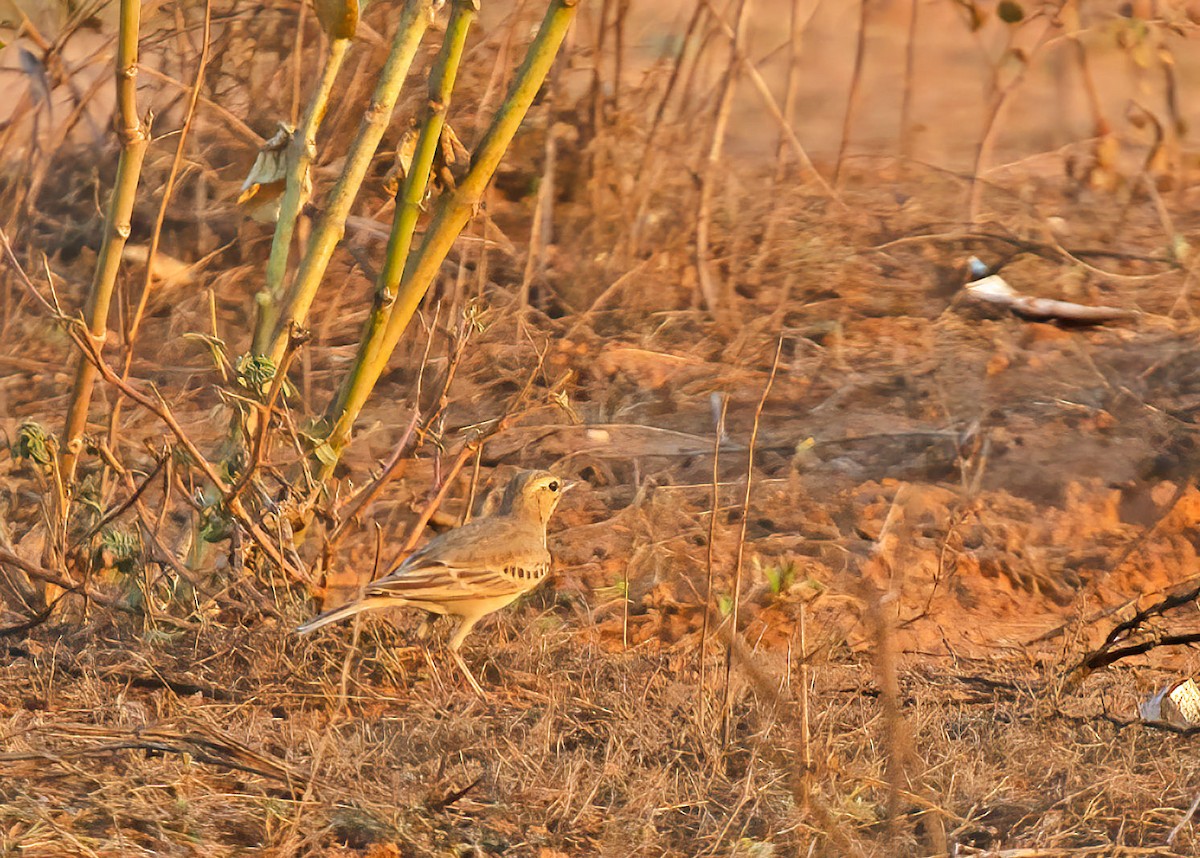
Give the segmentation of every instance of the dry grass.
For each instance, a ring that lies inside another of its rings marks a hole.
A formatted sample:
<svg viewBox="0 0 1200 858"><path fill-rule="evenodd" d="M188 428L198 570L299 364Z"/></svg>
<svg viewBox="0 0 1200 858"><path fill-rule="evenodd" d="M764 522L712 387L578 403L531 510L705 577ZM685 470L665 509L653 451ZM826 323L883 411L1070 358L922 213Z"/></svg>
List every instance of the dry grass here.
<svg viewBox="0 0 1200 858"><path fill-rule="evenodd" d="M1048 850L1102 844L1161 845L1189 802L1197 771L1171 735L1115 726L1097 715L1101 691L1071 703L1083 716L1052 706L1040 671L986 663L930 659L903 672L901 700L930 800L901 789L902 825L888 836L882 724L870 665L848 655L816 659L813 666L812 772L801 771L794 707L771 711L744 688L734 709L734 740L722 749L716 730L698 731L694 664L688 652L616 651L573 629L582 618L573 611L527 605L471 652L493 694L483 705L435 658L430 665L386 624L370 622L352 662L345 700L338 693L345 638L331 635L302 645L279 629L211 624L197 631L134 635L100 621L44 631L49 645L9 644L4 672L4 847L39 856L78 851L99 854L231 854L258 847L275 854L398 848L400 854L686 854L753 852L756 843L817 854L916 854L933 814L961 845L1033 842ZM1187 829L1175 843L1175 854L1190 854L1198 845Z"/></svg>

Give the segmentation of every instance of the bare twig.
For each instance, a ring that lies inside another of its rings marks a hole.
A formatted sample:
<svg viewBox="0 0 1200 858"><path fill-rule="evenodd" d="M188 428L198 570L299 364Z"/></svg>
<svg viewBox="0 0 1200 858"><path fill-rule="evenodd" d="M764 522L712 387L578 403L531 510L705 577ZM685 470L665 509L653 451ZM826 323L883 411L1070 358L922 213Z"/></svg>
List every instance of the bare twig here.
<svg viewBox="0 0 1200 858"><path fill-rule="evenodd" d="M866 32L867 34L869 0L860 0L860 12L855 57L843 121L842 130L833 178L834 187L839 187L844 161L849 144L855 116L861 99L860 92L863 65L866 51Z"/></svg>
<svg viewBox="0 0 1200 858"><path fill-rule="evenodd" d="M743 500L734 571L734 587L730 620L731 633L737 634L742 590L742 569L753 484L755 450L762 413L776 376L785 338L780 334L770 372L755 411L748 446L745 494ZM733 649L729 648L726 659L723 694L723 743L727 745L730 737L731 721L731 677L733 662Z"/></svg>
<svg viewBox="0 0 1200 858"><path fill-rule="evenodd" d="M419 412L414 411L412 418L394 447L391 455L380 473L352 502L352 507L340 520L327 541L327 551L337 547L345 536L347 531L347 525L352 521L371 503L376 499L393 477L409 448L410 443L420 422L421 416Z"/></svg>
<svg viewBox="0 0 1200 858"><path fill-rule="evenodd" d="M655 150L656 137L664 115L666 107L675 90L686 53L691 44L701 18L706 8L704 0L697 0L673 61L670 75L666 86L657 106L648 131L643 151L635 177L635 185L639 184L652 154Z"/></svg>
<svg viewBox="0 0 1200 858"><path fill-rule="evenodd" d="M825 195L841 208L845 210L846 206L831 186L817 170L792 127L786 122L784 115L766 82L756 67L743 52L737 50L738 59L751 82L760 96L772 119L777 123L800 163L806 169ZM712 0L701 0L726 36L730 41L736 43L736 34L732 27L724 21L712 5Z"/></svg>
<svg viewBox="0 0 1200 858"><path fill-rule="evenodd" d="M1172 594L1139 611L1127 620L1119 623L1111 629L1101 646L1089 653L1072 668L1068 675L1076 683L1094 671L1127 657L1142 654L1160 646L1170 646L1194 643L1200 639L1200 635L1193 634L1171 635L1156 635L1148 640L1120 647L1119 643L1128 639L1132 633L1141 629L1148 620L1164 615L1170 611L1190 604L1200 598L1200 584L1189 589Z"/></svg>
<svg viewBox="0 0 1200 858"><path fill-rule="evenodd" d="M696 268L700 291L705 307L711 314L724 304L722 291L715 280L709 259L709 250L713 195L721 161L726 131L738 77L739 59L743 50L744 32L749 16L752 0L739 0L738 11L730 46L730 54L722 84L722 88L712 125L704 167L701 173L698 209L695 238Z"/></svg>
<svg viewBox="0 0 1200 858"><path fill-rule="evenodd" d="M1019 70L1004 88L997 92L992 100L985 122L984 130L977 148L968 201L968 221L975 222L979 219L984 184L979 180L990 157L1003 115L1012 97L1019 89L1035 59L1046 47L1056 41L1050 37L1056 29L1052 23L1048 23L1040 35L1038 41L1027 53L1021 56L1022 62Z"/></svg>
<svg viewBox="0 0 1200 858"><path fill-rule="evenodd" d="M85 583L78 582L64 574L27 561L6 548L0 546L0 566L10 566L20 571L30 578L53 584L65 591L81 593L92 601L105 606L128 612L132 610L120 600L108 596L90 587Z"/></svg>
<svg viewBox="0 0 1200 858"><path fill-rule="evenodd" d="M239 521L259 547L276 566L299 582L306 582L306 577L302 571L293 567L275 547L273 540L249 514L239 498L230 496L230 488L220 476L215 467L202 454L177 421L161 396L151 397L141 392L119 377L103 358L94 342L83 332L78 331L76 323L69 328L69 334L82 352L85 360L95 366L104 380L118 389L126 396L153 414L164 423L223 498L228 498L227 509Z"/></svg>

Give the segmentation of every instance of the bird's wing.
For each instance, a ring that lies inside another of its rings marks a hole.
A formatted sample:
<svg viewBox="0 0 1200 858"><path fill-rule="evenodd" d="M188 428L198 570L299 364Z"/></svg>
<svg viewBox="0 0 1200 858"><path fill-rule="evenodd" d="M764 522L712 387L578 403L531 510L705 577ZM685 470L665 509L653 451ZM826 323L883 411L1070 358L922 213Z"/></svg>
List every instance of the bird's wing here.
<svg viewBox="0 0 1200 858"><path fill-rule="evenodd" d="M514 595L530 588L548 573L551 560L549 553L538 538L520 538L510 532L498 533L493 541L485 528L466 532L469 525L437 538L405 560L394 572L370 584L366 594L418 601L442 602Z"/></svg>
<svg viewBox="0 0 1200 858"><path fill-rule="evenodd" d="M512 531L511 519L493 517L474 520L458 528L446 532L434 538L408 556L401 565L386 576L390 578L408 567L415 568L432 561L446 561L456 563L468 560L470 556L478 553L479 546L497 542Z"/></svg>

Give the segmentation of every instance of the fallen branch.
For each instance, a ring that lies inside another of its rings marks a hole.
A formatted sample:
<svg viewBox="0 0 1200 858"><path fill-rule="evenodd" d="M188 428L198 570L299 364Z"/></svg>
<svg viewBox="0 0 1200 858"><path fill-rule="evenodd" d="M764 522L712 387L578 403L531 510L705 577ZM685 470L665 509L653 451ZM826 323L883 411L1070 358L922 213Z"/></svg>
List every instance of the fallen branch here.
<svg viewBox="0 0 1200 858"><path fill-rule="evenodd" d="M1154 617L1162 616L1169 611L1193 603L1200 595L1200 585L1169 596L1138 612L1131 618L1115 626L1109 633L1101 646L1089 653L1072 668L1069 675L1076 682L1080 681L1092 672L1127 657L1143 654L1161 646L1171 646L1188 645L1200 642L1200 633L1172 635L1156 635L1148 640L1123 646L1117 646Z"/></svg>

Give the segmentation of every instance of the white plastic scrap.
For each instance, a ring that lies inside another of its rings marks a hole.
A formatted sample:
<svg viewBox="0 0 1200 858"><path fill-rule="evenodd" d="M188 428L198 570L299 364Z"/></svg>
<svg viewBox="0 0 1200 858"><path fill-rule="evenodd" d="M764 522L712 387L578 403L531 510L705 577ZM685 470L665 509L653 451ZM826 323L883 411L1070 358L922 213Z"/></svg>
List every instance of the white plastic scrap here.
<svg viewBox="0 0 1200 858"><path fill-rule="evenodd" d="M1200 726L1200 688L1193 679L1189 678L1162 688L1139 706L1139 713L1144 721L1165 723L1180 729L1188 729Z"/></svg>

